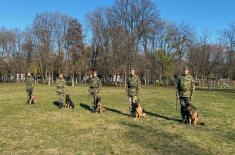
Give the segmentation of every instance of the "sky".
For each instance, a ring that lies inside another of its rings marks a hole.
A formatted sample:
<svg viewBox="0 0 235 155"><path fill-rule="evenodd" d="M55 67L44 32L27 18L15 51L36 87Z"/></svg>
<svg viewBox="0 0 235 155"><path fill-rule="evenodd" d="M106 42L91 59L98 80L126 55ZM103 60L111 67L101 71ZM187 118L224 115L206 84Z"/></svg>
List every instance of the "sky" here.
<svg viewBox="0 0 235 155"><path fill-rule="evenodd" d="M212 40L216 38L216 35L220 30L228 28L228 26L231 22L235 22L235 0L152 0L157 4L157 8L160 14L161 18L178 24L183 22L194 27L196 32L200 33L207 29L212 33L211 38ZM36 14L44 12L60 12L79 19L83 26L86 31L87 24L85 18L88 13L100 7L108 7L113 5L114 0L0 0L0 27L3 27L11 29L18 28L22 30L27 27L30 27Z"/></svg>

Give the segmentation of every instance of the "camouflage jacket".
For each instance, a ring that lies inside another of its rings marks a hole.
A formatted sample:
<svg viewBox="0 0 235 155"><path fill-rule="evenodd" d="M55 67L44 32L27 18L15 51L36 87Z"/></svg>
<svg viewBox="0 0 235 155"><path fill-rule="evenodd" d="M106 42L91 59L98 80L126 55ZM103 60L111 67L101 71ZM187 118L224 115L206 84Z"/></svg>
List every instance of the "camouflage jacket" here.
<svg viewBox="0 0 235 155"><path fill-rule="evenodd" d="M127 95L129 96L133 96L131 97L136 96L140 95L139 94L139 92L141 85L140 78L136 75L132 76L129 76L127 79Z"/></svg>
<svg viewBox="0 0 235 155"><path fill-rule="evenodd" d="M65 88L65 86L64 86L66 81L63 79L58 79L56 82L57 93L58 92L63 92Z"/></svg>
<svg viewBox="0 0 235 155"><path fill-rule="evenodd" d="M185 76L181 76L178 78L177 85L177 95L179 95L181 97L187 97L191 98L194 92L195 88L195 82L192 76L191 75L187 75Z"/></svg>
<svg viewBox="0 0 235 155"><path fill-rule="evenodd" d="M30 77L27 77L26 82L26 90L32 90L33 89L34 79L32 76L28 76Z"/></svg>
<svg viewBox="0 0 235 155"><path fill-rule="evenodd" d="M99 77L94 77L90 79L89 82L90 87L89 90L91 93L96 93L100 92L102 85L101 81Z"/></svg>

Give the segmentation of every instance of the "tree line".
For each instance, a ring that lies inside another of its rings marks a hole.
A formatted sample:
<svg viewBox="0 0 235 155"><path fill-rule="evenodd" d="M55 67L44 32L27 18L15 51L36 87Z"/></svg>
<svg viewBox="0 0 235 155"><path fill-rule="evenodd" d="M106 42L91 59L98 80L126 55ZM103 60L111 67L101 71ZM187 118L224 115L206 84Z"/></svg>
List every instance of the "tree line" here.
<svg viewBox="0 0 235 155"><path fill-rule="evenodd" d="M150 0L116 0L111 7L98 8L86 16L88 28L90 33L85 36L84 30L79 20L68 15L57 12L47 13L47 12L36 14L31 26L22 31L15 29L0 28L0 76L5 77L29 71L40 77L44 81L53 82L59 73L63 73L73 84L76 78L80 83L92 69L96 69L104 81L116 75L120 75L124 80L127 75L130 67L134 67L144 83L147 84L154 83L158 80L167 86L174 75L179 76L182 66L186 65L190 67L192 75L197 79L213 79L217 80L222 79L235 80L235 23L230 23L226 29L219 30L216 41L211 42L211 31L205 30L202 34L196 33L194 27L184 23L178 24L162 19L157 8L157 4ZM90 38L89 42L85 42L85 38Z"/></svg>

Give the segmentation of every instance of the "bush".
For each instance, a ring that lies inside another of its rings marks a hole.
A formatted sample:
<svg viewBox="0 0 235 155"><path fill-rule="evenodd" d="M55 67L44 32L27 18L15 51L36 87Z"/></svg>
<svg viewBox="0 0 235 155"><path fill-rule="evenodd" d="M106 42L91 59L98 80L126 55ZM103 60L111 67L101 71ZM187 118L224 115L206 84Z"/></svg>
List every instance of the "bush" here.
<svg viewBox="0 0 235 155"><path fill-rule="evenodd" d="M72 82L71 81L67 81L66 84L68 86L72 86Z"/></svg>

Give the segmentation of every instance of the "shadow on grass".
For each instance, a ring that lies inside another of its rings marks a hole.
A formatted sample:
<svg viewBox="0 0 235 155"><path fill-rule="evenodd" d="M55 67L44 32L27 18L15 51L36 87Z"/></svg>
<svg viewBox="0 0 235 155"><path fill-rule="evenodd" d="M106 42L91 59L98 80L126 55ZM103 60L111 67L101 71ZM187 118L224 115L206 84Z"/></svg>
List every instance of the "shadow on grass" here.
<svg viewBox="0 0 235 155"><path fill-rule="evenodd" d="M177 122L181 123L182 120L181 119L173 118L166 116L154 113L144 110L144 112L148 115L157 117L162 118L168 120L176 121Z"/></svg>
<svg viewBox="0 0 235 155"><path fill-rule="evenodd" d="M201 154L211 154L211 150L209 149L205 149L199 146L192 142L187 140L181 135L180 134L167 132L164 128L160 128L148 125L145 125L127 122L122 122L122 125L127 126L129 127L125 134L124 132L125 137L131 141L133 143L135 143L146 149L148 149L148 153L151 154L179 154L183 155L194 154L192 155ZM183 148L184 149L179 149L179 148Z"/></svg>
<svg viewBox="0 0 235 155"><path fill-rule="evenodd" d="M59 101L55 101L52 103L56 106L58 107L56 108L62 108L63 107L63 103L62 105Z"/></svg>
<svg viewBox="0 0 235 155"><path fill-rule="evenodd" d="M92 109L89 105L82 103L80 103L80 107L81 107L89 111L92 111Z"/></svg>
<svg viewBox="0 0 235 155"><path fill-rule="evenodd" d="M130 116L129 115L118 110L106 107L105 106L106 110L119 114L126 116Z"/></svg>

